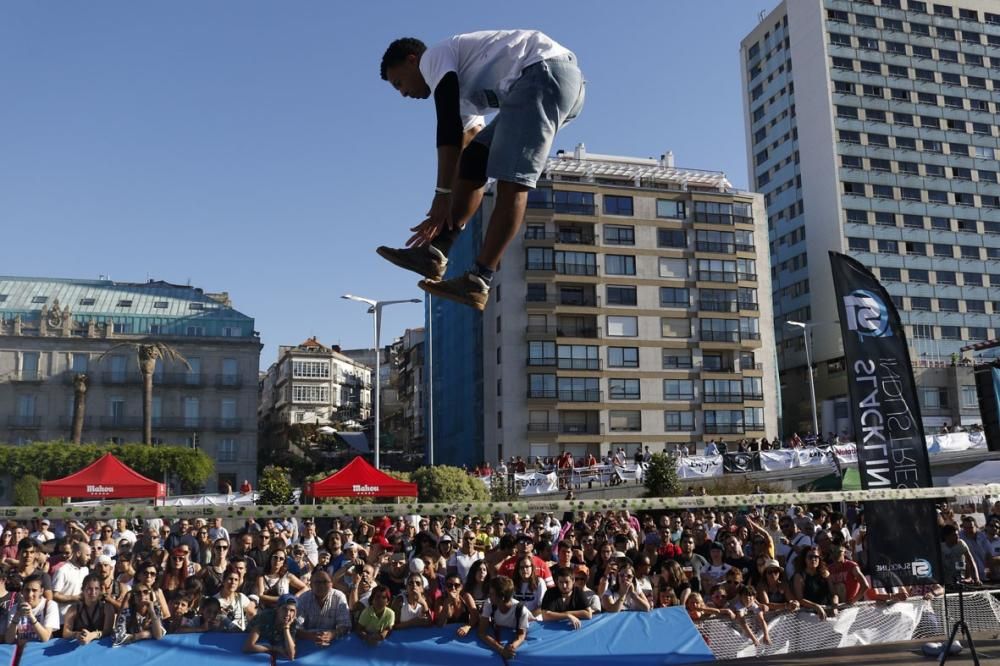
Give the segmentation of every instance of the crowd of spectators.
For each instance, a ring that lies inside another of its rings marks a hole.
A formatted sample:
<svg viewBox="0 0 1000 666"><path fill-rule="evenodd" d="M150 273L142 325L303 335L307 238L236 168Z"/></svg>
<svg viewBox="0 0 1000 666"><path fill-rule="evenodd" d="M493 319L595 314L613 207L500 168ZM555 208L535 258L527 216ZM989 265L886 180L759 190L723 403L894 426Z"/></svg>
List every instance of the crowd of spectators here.
<svg viewBox="0 0 1000 666"><path fill-rule="evenodd" d="M745 511L705 509L657 512L638 516L625 511L564 514L465 516L386 516L376 520L326 518L321 532L311 519L250 519L230 532L220 519L130 522L7 522L0 533L3 574L0 584L0 635L9 643L65 638L87 643L107 637L115 645L161 638L168 633L239 632L245 635L244 650L293 658L302 640L326 647L353 632L374 648L392 632L415 627L450 627L459 638L473 634L507 660L515 655L532 622L564 623L575 629L598 613L645 612L664 607L681 606L697 624L711 617L730 623L754 643L769 643L768 622L775 614L808 612L827 619L845 607L862 602L890 602L916 595L942 594L940 585L909 589L865 576L865 527L863 511L849 504L844 515L828 506L751 508ZM1000 581L1000 501L987 512L984 528L941 505L942 552L948 566L961 567L969 581ZM512 630L505 641L500 628Z"/></svg>

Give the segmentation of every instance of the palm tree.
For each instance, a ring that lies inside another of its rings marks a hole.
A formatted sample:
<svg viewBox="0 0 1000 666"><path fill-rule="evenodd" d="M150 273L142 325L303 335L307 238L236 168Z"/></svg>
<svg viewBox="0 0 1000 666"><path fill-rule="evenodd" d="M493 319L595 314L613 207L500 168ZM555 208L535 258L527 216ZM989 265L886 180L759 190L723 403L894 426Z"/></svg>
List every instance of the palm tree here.
<svg viewBox="0 0 1000 666"><path fill-rule="evenodd" d="M143 429L143 444L152 445L152 413L153 379L157 360L173 361L181 364L190 372L191 367L186 358L174 347L166 343L150 339L139 340L139 341L117 344L100 356L98 363L117 349L127 348L135 352L143 384L143 402L142 407Z"/></svg>
<svg viewBox="0 0 1000 666"><path fill-rule="evenodd" d="M78 373L73 376L74 397L71 439L74 444L80 444L85 420L86 400L86 395L88 387L88 376L84 373Z"/></svg>

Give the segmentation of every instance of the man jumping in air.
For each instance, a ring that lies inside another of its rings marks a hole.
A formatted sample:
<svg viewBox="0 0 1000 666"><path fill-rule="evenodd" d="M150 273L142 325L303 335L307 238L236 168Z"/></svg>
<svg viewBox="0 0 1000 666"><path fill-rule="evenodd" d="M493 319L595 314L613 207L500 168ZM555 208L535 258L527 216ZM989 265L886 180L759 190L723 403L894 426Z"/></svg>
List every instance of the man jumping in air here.
<svg viewBox="0 0 1000 666"><path fill-rule="evenodd" d="M557 130L580 114L584 101L584 81L574 54L539 31L505 30L459 34L429 48L415 38L396 39L387 49L381 62L381 76L405 97L424 99L433 96L436 108L438 169L434 198L426 219L415 227L406 248L378 247L377 252L390 262L426 277L418 284L425 292L484 310L488 299L491 280L504 251L523 223L529 189L533 189L544 168ZM443 281L451 245L480 205L488 177L497 180L495 204L480 253L472 269L458 277ZM478 116L497 113L482 131L475 133Z"/></svg>

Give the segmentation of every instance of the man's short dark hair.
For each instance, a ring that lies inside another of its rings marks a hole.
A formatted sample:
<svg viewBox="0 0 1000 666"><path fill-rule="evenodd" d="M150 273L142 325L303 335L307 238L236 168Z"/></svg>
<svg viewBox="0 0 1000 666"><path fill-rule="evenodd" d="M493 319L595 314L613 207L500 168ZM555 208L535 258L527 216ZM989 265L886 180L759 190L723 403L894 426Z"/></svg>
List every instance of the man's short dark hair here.
<svg viewBox="0 0 1000 666"><path fill-rule="evenodd" d="M490 581L490 590L495 593L501 602L508 602L513 598L514 590L514 584L511 578L503 575L500 575Z"/></svg>
<svg viewBox="0 0 1000 666"><path fill-rule="evenodd" d="M942 527L940 532L942 540L949 538L949 537L958 533L958 528L951 524L947 524Z"/></svg>
<svg viewBox="0 0 1000 666"><path fill-rule="evenodd" d="M572 569L568 567L557 566L553 568L552 572L553 579L558 579L562 577L567 577L572 578L574 573Z"/></svg>
<svg viewBox="0 0 1000 666"><path fill-rule="evenodd" d="M405 61L409 55L415 55L419 56L426 50L426 46L421 40L410 37L398 39L392 42L386 50L382 58L380 70L380 75L382 80L388 80L387 73L387 69L400 64Z"/></svg>

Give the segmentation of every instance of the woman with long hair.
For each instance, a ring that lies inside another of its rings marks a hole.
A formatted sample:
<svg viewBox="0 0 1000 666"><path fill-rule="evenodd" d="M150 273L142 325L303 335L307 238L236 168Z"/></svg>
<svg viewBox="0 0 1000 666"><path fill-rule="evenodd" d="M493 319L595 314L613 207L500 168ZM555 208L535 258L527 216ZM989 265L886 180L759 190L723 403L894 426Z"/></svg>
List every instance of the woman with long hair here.
<svg viewBox="0 0 1000 666"><path fill-rule="evenodd" d="M793 587L794 593L802 608L813 611L822 619L826 619L828 613L835 614L835 610L838 600L833 588L829 572L818 551L815 547L809 547L796 562L796 573L793 579Z"/></svg>
<svg viewBox="0 0 1000 666"><path fill-rule="evenodd" d="M424 596L424 578L419 572L407 576L404 593L394 599L392 606L395 617L394 629L403 629L413 627L423 627L430 626L432 622L430 609L427 601Z"/></svg>
<svg viewBox="0 0 1000 666"><path fill-rule="evenodd" d="M649 611L653 605L637 587L634 571L630 564L623 564L613 582L607 586L602 598L602 608L603 612L611 613L629 610L634 611Z"/></svg>
<svg viewBox="0 0 1000 666"><path fill-rule="evenodd" d="M246 595L239 591L242 580L242 574L234 567L230 566L224 574L222 590L214 597L219 600L221 614L229 620L225 624L238 631L245 631L251 619L256 615L257 609L256 604Z"/></svg>
<svg viewBox="0 0 1000 666"><path fill-rule="evenodd" d="M757 598L768 610L777 611L796 611L799 607L799 603L795 598L785 578L785 571L776 560L766 560L761 568L762 574L761 582L757 586Z"/></svg>
<svg viewBox="0 0 1000 666"><path fill-rule="evenodd" d="M147 583L137 583L128 594L128 601L125 606L119 613L114 625L114 646L118 646L147 639L159 640L164 636L165 632L155 598L155 591Z"/></svg>
<svg viewBox="0 0 1000 666"><path fill-rule="evenodd" d="M11 560L16 561L18 557L18 549L15 531L10 528L6 528L0 536L0 556L4 562Z"/></svg>
<svg viewBox="0 0 1000 666"><path fill-rule="evenodd" d="M154 598L159 608L161 617L167 620L170 616L169 606L165 595L158 585L159 577L159 572L155 565L151 561L141 562L137 568L132 587L138 584L145 584L154 591ZM128 592L122 600L123 608L128 599Z"/></svg>
<svg viewBox="0 0 1000 666"><path fill-rule="evenodd" d="M654 588L656 592L656 598L659 599L662 590L667 589L672 590L680 605L684 604L688 596L691 592L691 586L686 577L680 564L675 560L670 559L661 564L660 572L656 577L654 581Z"/></svg>
<svg viewBox="0 0 1000 666"><path fill-rule="evenodd" d="M104 596L101 574L92 573L83 579L81 600L71 605L66 613L62 633L62 637L66 639L75 639L85 645L106 635L110 635L112 630L116 611L112 605Z"/></svg>
<svg viewBox="0 0 1000 666"><path fill-rule="evenodd" d="M481 613L486 600L489 598L489 586L491 578L489 568L484 560L477 560L472 564L466 577L463 593L468 596L472 600L477 612Z"/></svg>
<svg viewBox="0 0 1000 666"><path fill-rule="evenodd" d="M546 590L546 584L539 576L532 556L527 554L518 559L512 577L514 585L514 598L521 602L533 614L540 606Z"/></svg>
<svg viewBox="0 0 1000 666"><path fill-rule="evenodd" d="M460 637L466 636L473 627L478 627L479 615L475 601L470 594L463 591L463 584L460 576L456 573L450 573L445 580L445 594L438 599L434 614L436 626L442 627L448 624L459 624L456 634Z"/></svg>
<svg viewBox="0 0 1000 666"><path fill-rule="evenodd" d="M600 546L598 550L597 558L591 567L591 578L590 585L596 591L601 580L605 575L609 567L614 560L614 545L609 541L604 541Z"/></svg>
<svg viewBox="0 0 1000 666"><path fill-rule="evenodd" d="M187 559L189 554L187 547L183 546L176 548L172 551L159 580L159 589L168 602L172 600L183 592L185 582L190 572Z"/></svg>
<svg viewBox="0 0 1000 666"><path fill-rule="evenodd" d="M196 538L199 547L198 562L199 566L203 568L211 562L214 554L212 550L213 542L209 537L208 527L204 526L197 530Z"/></svg>
<svg viewBox="0 0 1000 666"><path fill-rule="evenodd" d="M291 593L297 594L307 587L300 579L289 572L287 568L287 553L282 547L271 552L263 573L257 580L257 594L262 606L272 607L276 606L279 597L284 594Z"/></svg>
<svg viewBox="0 0 1000 666"><path fill-rule="evenodd" d="M210 545L211 559L203 568L200 576L206 596L213 596L221 590L223 578L228 567L228 557L230 549L230 542L224 538L218 538Z"/></svg>

